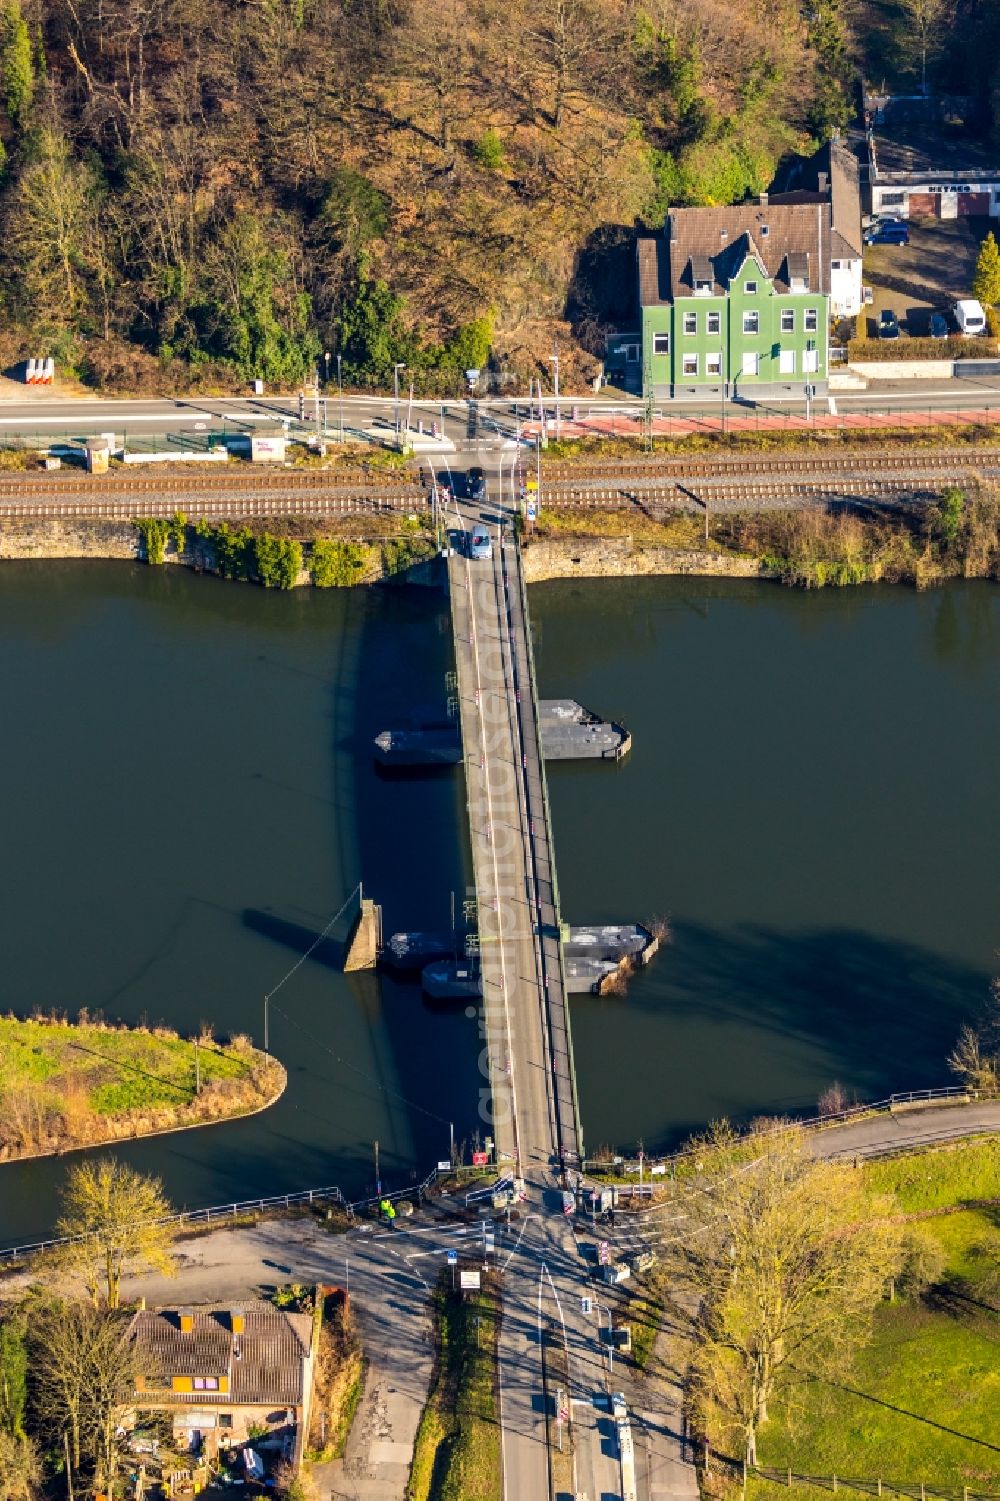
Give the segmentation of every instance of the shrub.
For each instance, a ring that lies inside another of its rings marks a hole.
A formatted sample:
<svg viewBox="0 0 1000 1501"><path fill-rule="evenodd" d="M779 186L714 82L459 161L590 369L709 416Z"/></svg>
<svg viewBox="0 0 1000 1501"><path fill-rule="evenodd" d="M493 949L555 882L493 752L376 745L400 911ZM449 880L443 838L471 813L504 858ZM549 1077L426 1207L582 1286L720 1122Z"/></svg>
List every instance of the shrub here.
<svg viewBox="0 0 1000 1501"><path fill-rule="evenodd" d="M494 128L488 127L473 147L473 155L480 165L489 170L498 171L506 168L506 158L502 139Z"/></svg>
<svg viewBox="0 0 1000 1501"><path fill-rule="evenodd" d="M314 585L321 588L336 587L347 587L359 581L365 569L370 550L362 544L342 542L331 539L315 538L312 543L308 563L309 571Z"/></svg>
<svg viewBox="0 0 1000 1501"><path fill-rule="evenodd" d="M147 563L152 566L164 564L166 545L170 533L171 523L164 519L154 518L137 519L135 525L141 536Z"/></svg>
<svg viewBox="0 0 1000 1501"><path fill-rule="evenodd" d="M266 587L289 589L295 585L302 567L303 555L301 543L290 539L275 537L267 532L256 539L255 549L257 573L261 583Z"/></svg>
<svg viewBox="0 0 1000 1501"><path fill-rule="evenodd" d="M848 342L848 362L892 360L971 359L989 357L996 353L996 340L991 338L951 336L946 339L910 338L889 341L854 338Z"/></svg>

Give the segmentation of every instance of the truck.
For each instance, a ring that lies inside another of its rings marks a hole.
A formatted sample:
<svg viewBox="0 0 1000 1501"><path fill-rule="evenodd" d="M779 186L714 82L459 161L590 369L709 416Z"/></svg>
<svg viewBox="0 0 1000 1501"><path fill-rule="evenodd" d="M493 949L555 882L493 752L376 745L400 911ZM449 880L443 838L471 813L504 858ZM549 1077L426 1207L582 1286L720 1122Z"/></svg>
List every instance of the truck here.
<svg viewBox="0 0 1000 1501"><path fill-rule="evenodd" d="M986 319L983 307L979 301L974 299L959 299L954 305L954 314L959 333L968 336L972 336L986 333L987 329Z"/></svg>

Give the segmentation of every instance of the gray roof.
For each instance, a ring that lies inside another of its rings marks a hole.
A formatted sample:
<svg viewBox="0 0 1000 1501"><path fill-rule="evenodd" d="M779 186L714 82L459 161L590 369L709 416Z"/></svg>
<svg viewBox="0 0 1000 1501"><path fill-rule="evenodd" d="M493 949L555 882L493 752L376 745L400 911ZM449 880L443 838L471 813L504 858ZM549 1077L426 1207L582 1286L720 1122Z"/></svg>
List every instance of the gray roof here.
<svg viewBox="0 0 1000 1501"><path fill-rule="evenodd" d="M809 158L793 160L782 172L782 181L787 190L770 193L771 204L790 205L829 202L831 206L832 230L830 253L834 259L859 259L863 252L859 171L858 160L852 151L838 140L831 140Z"/></svg>
<svg viewBox="0 0 1000 1501"><path fill-rule="evenodd" d="M641 307L663 305L670 302L669 287L669 264L666 245L663 235L638 237L639 300Z"/></svg>
<svg viewBox="0 0 1000 1501"><path fill-rule="evenodd" d="M233 1334L229 1305L194 1308L192 1330L182 1334L177 1310L141 1310L134 1316L128 1335L135 1345L138 1368L144 1380L143 1397L169 1401L225 1401L226 1406L246 1403L285 1406L301 1404L304 1390L304 1364L310 1353L312 1320L308 1315L292 1314L263 1302L250 1302L243 1308L244 1330L240 1335ZM173 1376L230 1377L230 1390L222 1399L217 1392L173 1394L156 1388L168 1387Z"/></svg>
<svg viewBox="0 0 1000 1501"><path fill-rule="evenodd" d="M654 248L649 240L640 240L640 299L643 305L694 296L694 283L706 261L711 269L713 295L724 296L748 255L754 255L777 292L788 292L792 265L808 268L808 290L823 294L829 291L830 206L826 203L778 204L756 202L743 205L676 209L669 214L663 241ZM657 297L646 295L655 287L652 271L655 264Z"/></svg>

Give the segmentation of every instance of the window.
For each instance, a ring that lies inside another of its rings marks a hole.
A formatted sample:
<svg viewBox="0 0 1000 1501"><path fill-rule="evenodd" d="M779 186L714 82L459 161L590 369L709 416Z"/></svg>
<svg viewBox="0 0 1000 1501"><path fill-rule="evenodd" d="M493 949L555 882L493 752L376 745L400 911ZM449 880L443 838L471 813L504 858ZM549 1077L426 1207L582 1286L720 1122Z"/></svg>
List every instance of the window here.
<svg viewBox="0 0 1000 1501"><path fill-rule="evenodd" d="M218 1391L219 1387L219 1381L217 1377L193 1377L193 1388L197 1391Z"/></svg>
<svg viewBox="0 0 1000 1501"><path fill-rule="evenodd" d="M816 373L818 370L818 350L814 348L804 351L803 358L803 373Z"/></svg>
<svg viewBox="0 0 1000 1501"><path fill-rule="evenodd" d="M781 312L780 328L782 333L794 332L794 309L783 309Z"/></svg>
<svg viewBox="0 0 1000 1501"><path fill-rule="evenodd" d="M684 354L682 364L682 369L684 377L696 377L698 374L698 356L694 354Z"/></svg>
<svg viewBox="0 0 1000 1501"><path fill-rule="evenodd" d="M753 352L748 352L743 354L742 359L742 374L745 376L756 376L759 371L759 357L757 353Z"/></svg>
<svg viewBox="0 0 1000 1501"><path fill-rule="evenodd" d="M813 308L805 309L804 320L804 328L806 332L816 332L818 328L818 314L817 309Z"/></svg>
<svg viewBox="0 0 1000 1501"><path fill-rule="evenodd" d="M695 291L696 295L706 296L711 295L712 290L712 286L711 282L703 280L698 280L695 284Z"/></svg>
<svg viewBox="0 0 1000 1501"><path fill-rule="evenodd" d="M765 224L760 226L760 231L761 237L765 238L769 236L769 226Z"/></svg>
<svg viewBox="0 0 1000 1501"><path fill-rule="evenodd" d="M842 269L843 263L839 260L831 260L831 269L836 270Z"/></svg>
<svg viewBox="0 0 1000 1501"><path fill-rule="evenodd" d="M653 337L653 354L659 356L667 355L669 352L669 334L665 333L655 333Z"/></svg>
<svg viewBox="0 0 1000 1501"><path fill-rule="evenodd" d="M1000 189L994 189L993 197L996 202L1000 203Z"/></svg>
<svg viewBox="0 0 1000 1501"><path fill-rule="evenodd" d="M710 335L719 335L721 328L721 314L717 311L711 311L707 313L707 333Z"/></svg>
<svg viewBox="0 0 1000 1501"><path fill-rule="evenodd" d="M903 206L905 202L905 192L882 192L880 202L880 208L897 207Z"/></svg>
<svg viewBox="0 0 1000 1501"><path fill-rule="evenodd" d="M692 335L697 333L697 314L693 312L686 312L683 316L683 331L685 335Z"/></svg>
<svg viewBox="0 0 1000 1501"><path fill-rule="evenodd" d="M779 353L779 373L783 375L794 375L795 371L795 351L788 349L781 349Z"/></svg>
<svg viewBox="0 0 1000 1501"><path fill-rule="evenodd" d="M743 313L743 333L748 334L755 335L759 333L759 313L756 310Z"/></svg>
<svg viewBox="0 0 1000 1501"><path fill-rule="evenodd" d="M627 344L623 346L623 351L626 363L638 363L639 359L639 348L638 344Z"/></svg>
<svg viewBox="0 0 1000 1501"><path fill-rule="evenodd" d="M708 353L706 356L705 374L709 377L721 378L722 368L722 360L721 353Z"/></svg>
<svg viewBox="0 0 1000 1501"><path fill-rule="evenodd" d="M231 1429L233 1426L233 1415L230 1413L219 1413L219 1426L223 1429Z"/></svg>
<svg viewBox="0 0 1000 1501"><path fill-rule="evenodd" d="M758 286L756 280L746 281L744 288L746 295L751 296L757 295Z"/></svg>

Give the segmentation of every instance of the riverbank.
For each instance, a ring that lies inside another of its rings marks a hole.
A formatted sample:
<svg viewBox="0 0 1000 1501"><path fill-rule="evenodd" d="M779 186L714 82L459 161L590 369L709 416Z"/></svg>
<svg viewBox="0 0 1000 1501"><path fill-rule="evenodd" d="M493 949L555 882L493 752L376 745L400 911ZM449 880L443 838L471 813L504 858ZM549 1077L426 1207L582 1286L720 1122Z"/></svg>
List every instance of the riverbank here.
<svg viewBox="0 0 1000 1501"><path fill-rule="evenodd" d="M947 488L933 501L897 502L891 509L857 504L847 507L750 510L703 516L675 513L659 518L636 506L607 509L568 506L543 511L525 546L525 569L528 582L570 577L629 577L655 575L689 575L773 579L789 585L810 588L885 581L922 586L957 578L1000 579L1000 489L981 482Z"/></svg>
<svg viewBox="0 0 1000 1501"><path fill-rule="evenodd" d="M205 1028L197 1038L183 1039L173 1029L117 1026L91 1019L83 1011L75 1024L61 1017L0 1018L0 1162L11 1162L251 1116L269 1107L283 1094L288 1078L281 1064L254 1048L247 1037L237 1036L222 1044Z"/></svg>

